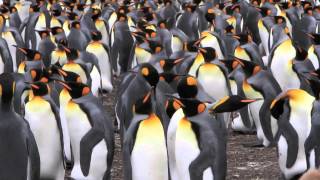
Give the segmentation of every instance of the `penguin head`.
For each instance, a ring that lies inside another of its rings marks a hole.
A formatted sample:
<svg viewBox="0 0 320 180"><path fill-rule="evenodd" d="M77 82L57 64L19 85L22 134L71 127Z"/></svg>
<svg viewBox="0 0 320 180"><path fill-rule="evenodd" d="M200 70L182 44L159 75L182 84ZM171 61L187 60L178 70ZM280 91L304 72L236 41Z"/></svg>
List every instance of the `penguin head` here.
<svg viewBox="0 0 320 180"><path fill-rule="evenodd" d="M178 59L161 59L159 62L159 63L161 67L164 71L170 71L172 70L174 66L183 61L184 58L180 58Z"/></svg>
<svg viewBox="0 0 320 180"><path fill-rule="evenodd" d="M36 30L39 35L41 38L42 39L46 38L46 37L50 36L50 30L49 29L46 29L42 30Z"/></svg>
<svg viewBox="0 0 320 180"><path fill-rule="evenodd" d="M147 38L156 38L157 34L156 31L155 31L152 29L145 29L145 34Z"/></svg>
<svg viewBox="0 0 320 180"><path fill-rule="evenodd" d="M146 33L144 32L139 31L135 32L131 32L131 34L136 40L138 44L141 44L145 42L146 38Z"/></svg>
<svg viewBox="0 0 320 180"><path fill-rule="evenodd" d="M215 14L213 10L214 9L208 9L205 15L206 20L210 23L213 23L215 19Z"/></svg>
<svg viewBox="0 0 320 180"><path fill-rule="evenodd" d="M78 31L81 27L80 22L78 21L73 21L71 24L71 28L78 29Z"/></svg>
<svg viewBox="0 0 320 180"><path fill-rule="evenodd" d="M79 2L78 4L77 2L76 8L78 11L83 12L86 6L86 4Z"/></svg>
<svg viewBox="0 0 320 180"><path fill-rule="evenodd" d="M167 29L167 21L166 20L162 20L158 22L158 27L161 29Z"/></svg>
<svg viewBox="0 0 320 180"><path fill-rule="evenodd" d="M61 15L62 9L60 5L61 4L55 3L51 6L51 10L52 16L56 16L57 17Z"/></svg>
<svg viewBox="0 0 320 180"><path fill-rule="evenodd" d="M50 72L47 71L49 70L43 69L31 69L29 72L33 82L37 82L38 81L46 83L49 82L50 78Z"/></svg>
<svg viewBox="0 0 320 180"><path fill-rule="evenodd" d="M191 76L184 76L186 77L182 77L178 83L177 87L177 91L180 97L183 98L195 98L197 96L198 90L197 83L197 79L195 77Z"/></svg>
<svg viewBox="0 0 320 180"><path fill-rule="evenodd" d="M64 86L64 87L69 93L72 98L72 99L76 99L86 95L90 94L91 90L89 86L85 84L81 83L74 82L70 82L58 81L60 84Z"/></svg>
<svg viewBox="0 0 320 180"><path fill-rule="evenodd" d="M225 33L234 34L235 32L234 27L232 25L228 25L225 29Z"/></svg>
<svg viewBox="0 0 320 180"><path fill-rule="evenodd" d="M179 104L179 102L173 98L170 98L166 101L165 106L166 112L169 117L170 119L176 111L181 108L181 104Z"/></svg>
<svg viewBox="0 0 320 180"><path fill-rule="evenodd" d="M310 86L314 97L318 100L320 99L320 83L318 79L318 75L317 73L316 75L317 77L315 78L310 78L306 79L309 85Z"/></svg>
<svg viewBox="0 0 320 180"><path fill-rule="evenodd" d="M117 16L117 21L123 22L127 21L128 18L126 14L122 13L118 13Z"/></svg>
<svg viewBox="0 0 320 180"><path fill-rule="evenodd" d="M139 69L140 76L141 74L143 78L153 87L155 87L157 84L159 80L159 74L158 72L151 64L147 63L142 63Z"/></svg>
<svg viewBox="0 0 320 180"><path fill-rule="evenodd" d="M259 13L263 16L262 17L270 16L272 12L271 9L270 9L266 7L260 7L262 8L256 8L261 12Z"/></svg>
<svg viewBox="0 0 320 180"><path fill-rule="evenodd" d="M191 13L194 13L197 7L197 5L192 3L188 3L184 5L184 10Z"/></svg>
<svg viewBox="0 0 320 180"><path fill-rule="evenodd" d="M63 78L65 82L71 82L82 83L81 77L76 73L69 71L64 70L59 67L55 66L54 68L57 73Z"/></svg>
<svg viewBox="0 0 320 180"><path fill-rule="evenodd" d="M32 3L29 9L29 12L32 13L39 12L40 11L40 7L37 3L33 3L33 5Z"/></svg>
<svg viewBox="0 0 320 180"><path fill-rule="evenodd" d="M35 97L36 96L44 96L50 93L50 88L48 84L43 82L38 81L38 82L31 83L30 86L32 91Z"/></svg>
<svg viewBox="0 0 320 180"><path fill-rule="evenodd" d="M296 55L295 59L299 61L303 61L303 60L307 59L308 55L308 52L299 46L294 47L296 48Z"/></svg>
<svg viewBox="0 0 320 180"><path fill-rule="evenodd" d="M31 49L25 48L21 48L16 46L27 58L27 60L31 61L35 60L36 61L40 61L42 57L41 53L38 51Z"/></svg>
<svg viewBox="0 0 320 180"><path fill-rule="evenodd" d="M2 14L6 14L10 13L10 9L6 6L4 5L0 5L0 13Z"/></svg>
<svg viewBox="0 0 320 180"><path fill-rule="evenodd" d="M8 73L2 73L0 76L0 94L1 104L5 106L2 106L2 108L7 108L10 106L6 104L10 104L12 101L13 96L15 87L15 83L14 79L12 75Z"/></svg>
<svg viewBox="0 0 320 180"><path fill-rule="evenodd" d="M163 47L161 43L157 41L153 40L148 40L148 43L151 50L151 53L156 54L156 53L160 53L163 49Z"/></svg>
<svg viewBox="0 0 320 180"><path fill-rule="evenodd" d="M68 10L67 14L67 18L72 21L78 20L78 14L77 14L73 12L69 12Z"/></svg>
<svg viewBox="0 0 320 180"><path fill-rule="evenodd" d="M209 111L215 113L231 112L234 111L238 110L253 102L257 101L259 99L249 99L242 97L238 95L234 95L230 96L226 96L223 98L217 101L214 105Z"/></svg>
<svg viewBox="0 0 320 180"><path fill-rule="evenodd" d="M162 72L164 73L160 73L159 76L159 80L164 81L168 82L166 83L171 83L172 81L177 80L180 75L175 74L170 72Z"/></svg>
<svg viewBox="0 0 320 180"><path fill-rule="evenodd" d="M201 53L203 55L205 62L209 63L213 60L217 58L216 50L214 48L210 47L206 47L202 48L199 48L199 53Z"/></svg>
<svg viewBox="0 0 320 180"><path fill-rule="evenodd" d="M286 22L285 18L282 16L275 16L274 19L276 24L285 24Z"/></svg>
<svg viewBox="0 0 320 180"><path fill-rule="evenodd" d="M101 15L101 10L97 8L92 8L92 16L91 17L94 21L98 19Z"/></svg>
<svg viewBox="0 0 320 180"><path fill-rule="evenodd" d="M50 29L50 33L51 31L52 35L56 35L60 33L64 33L64 32L63 28L59 27L54 27Z"/></svg>
<svg viewBox="0 0 320 180"><path fill-rule="evenodd" d="M134 104L133 108L133 112L135 112L137 114L143 114L147 115L151 114L153 110L152 105L152 90L151 90L142 97L137 100Z"/></svg>
<svg viewBox="0 0 320 180"><path fill-rule="evenodd" d="M91 37L93 41L100 41L102 39L102 35L100 31L92 31L91 33Z"/></svg>
<svg viewBox="0 0 320 180"><path fill-rule="evenodd" d="M306 33L312 40L315 45L320 45L320 34L318 33L311 33L313 34Z"/></svg>
<svg viewBox="0 0 320 180"><path fill-rule="evenodd" d="M291 8L292 6L292 2L290 1L286 2L283 2L279 3L279 4L281 8L281 9L285 10Z"/></svg>
<svg viewBox="0 0 320 180"><path fill-rule="evenodd" d="M73 61L77 59L78 59L78 58L80 54L80 53L77 49L64 47L64 49L66 52L66 54L68 61Z"/></svg>
<svg viewBox="0 0 320 180"><path fill-rule="evenodd" d="M252 42L251 36L247 34L240 34L233 36L233 37L239 41L240 45L244 45L248 43Z"/></svg>
<svg viewBox="0 0 320 180"><path fill-rule="evenodd" d="M184 45L184 49L185 51L194 52L198 52L199 47L201 40L200 38L199 40L191 41L185 43Z"/></svg>
<svg viewBox="0 0 320 180"><path fill-rule="evenodd" d="M199 114L204 112L205 111L207 107L206 107L205 103L202 102L197 99L193 98L175 98L175 102L177 107L181 107L186 117L191 117Z"/></svg>
<svg viewBox="0 0 320 180"><path fill-rule="evenodd" d="M55 41L57 45L57 48L60 50L65 50L65 48L68 44L67 39L62 38L64 39L57 39L56 37Z"/></svg>

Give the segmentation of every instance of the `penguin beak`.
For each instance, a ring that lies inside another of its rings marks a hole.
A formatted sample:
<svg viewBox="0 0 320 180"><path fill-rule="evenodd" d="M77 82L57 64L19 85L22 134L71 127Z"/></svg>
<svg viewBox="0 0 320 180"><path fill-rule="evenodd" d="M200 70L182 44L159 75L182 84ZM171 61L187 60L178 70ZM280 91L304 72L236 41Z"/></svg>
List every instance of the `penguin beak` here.
<svg viewBox="0 0 320 180"><path fill-rule="evenodd" d="M40 89L40 87L34 84L30 84L31 87L35 89Z"/></svg>
<svg viewBox="0 0 320 180"><path fill-rule="evenodd" d="M195 42L194 45L194 46L198 46L203 39L207 37L205 36L202 37Z"/></svg>
<svg viewBox="0 0 320 180"><path fill-rule="evenodd" d="M64 77L68 76L67 75L67 74L64 70L60 69L58 69L58 73Z"/></svg>
<svg viewBox="0 0 320 180"><path fill-rule="evenodd" d="M177 64L183 61L185 59L183 58L178 58L180 59L176 59L174 62L174 64Z"/></svg>
<svg viewBox="0 0 320 180"><path fill-rule="evenodd" d="M66 52L70 53L72 51L70 49L64 46L62 46Z"/></svg>
<svg viewBox="0 0 320 180"><path fill-rule="evenodd" d="M21 48L15 45L11 45L17 48L19 49L17 50L20 50L23 54L27 55L27 50L26 52L25 48Z"/></svg>
<svg viewBox="0 0 320 180"><path fill-rule="evenodd" d="M215 104L209 111L210 112L217 113L230 112L235 111L244 107L249 104L257 101L262 99L246 99L242 97L237 95L232 95L234 96L227 96L223 98L217 102Z"/></svg>
<svg viewBox="0 0 320 180"><path fill-rule="evenodd" d="M69 91L73 90L72 89L67 83L66 85L66 82L56 79L53 79L56 81Z"/></svg>
<svg viewBox="0 0 320 180"><path fill-rule="evenodd" d="M149 99L151 97L151 93L153 92L149 91L151 92L147 92L149 93L144 97L143 102L144 103L146 103Z"/></svg>
<svg viewBox="0 0 320 180"><path fill-rule="evenodd" d="M204 53L208 53L206 52L208 51L203 48L198 48L199 52Z"/></svg>
<svg viewBox="0 0 320 180"><path fill-rule="evenodd" d="M178 103L181 107L185 107L185 105L181 102L181 98L178 97L174 95L170 94L165 94L166 97L174 99L174 101Z"/></svg>

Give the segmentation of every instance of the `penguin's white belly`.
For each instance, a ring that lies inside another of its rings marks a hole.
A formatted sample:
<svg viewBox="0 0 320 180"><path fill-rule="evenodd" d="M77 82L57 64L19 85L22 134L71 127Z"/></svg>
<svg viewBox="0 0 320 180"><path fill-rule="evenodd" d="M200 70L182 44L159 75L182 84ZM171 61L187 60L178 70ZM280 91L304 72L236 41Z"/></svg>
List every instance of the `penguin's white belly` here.
<svg viewBox="0 0 320 180"><path fill-rule="evenodd" d="M287 65L289 63L288 61L284 61L284 57L279 56L275 58L273 58L273 62L271 65L271 70L275 78L279 84L282 90L284 91L288 89L299 89L300 87L300 81L297 75L292 69L292 68Z"/></svg>
<svg viewBox="0 0 320 180"><path fill-rule="evenodd" d="M99 89L101 86L101 76L98 70L94 65L93 68L90 74L91 80L92 78L91 87L91 91L93 94L94 95L97 97L99 96Z"/></svg>
<svg viewBox="0 0 320 180"><path fill-rule="evenodd" d="M80 163L80 142L83 136L85 136L87 132L91 129L91 126L88 119L86 114L82 111L78 105L73 103L68 103L66 110L66 119L68 124L68 128L70 135L70 137L74 159L74 166L71 173L71 177L78 179L89 180L102 179L105 171L107 168L107 153L108 153L105 141L103 140L96 145L93 149L89 173L87 177L84 176L81 170Z"/></svg>
<svg viewBox="0 0 320 180"><path fill-rule="evenodd" d="M132 178L134 180L168 180L168 167L167 152L165 138L163 128L160 120L154 114L150 118L141 122L137 131L135 142L133 149L131 153Z"/></svg>
<svg viewBox="0 0 320 180"><path fill-rule="evenodd" d="M62 157L62 151L60 139L60 134L55 117L52 111L49 103L43 100L39 100L38 98L34 98L34 99L30 101L26 104L25 111L25 118L29 123L37 144L40 156L41 170L41 177L49 177L53 178L59 176L62 178L64 177L64 173Z"/></svg>
<svg viewBox="0 0 320 180"><path fill-rule="evenodd" d="M111 67L109 59L109 54L108 56L107 52L101 44L95 44L91 43L87 48L87 51L92 53L95 54L98 59L99 67L100 67L102 84L102 88L107 90L108 91L112 91L113 87L111 83ZM97 78L95 77L94 77L95 79Z"/></svg>
<svg viewBox="0 0 320 180"><path fill-rule="evenodd" d="M167 132L167 141L168 151L169 165L170 175L172 180L179 180L179 176L178 176L175 154L175 145L176 131L178 124L183 117L184 117L184 114L182 109L180 109L175 112L170 120L170 121Z"/></svg>
<svg viewBox="0 0 320 180"><path fill-rule="evenodd" d="M183 50L183 43L178 37L172 36L171 43L171 45L172 53L177 52Z"/></svg>
<svg viewBox="0 0 320 180"><path fill-rule="evenodd" d="M231 91L233 95L236 95L237 93L237 85L235 80L229 80L230 84Z"/></svg>
<svg viewBox="0 0 320 180"><path fill-rule="evenodd" d="M15 47L17 44L11 32L4 32L4 34L2 36L6 41L8 45L9 50L12 58L13 67L13 71L16 72L17 68L16 54L17 48Z"/></svg>
<svg viewBox="0 0 320 180"><path fill-rule="evenodd" d="M41 38L39 34L37 32L36 34L36 50L39 50L39 44L41 40Z"/></svg>
<svg viewBox="0 0 320 180"><path fill-rule="evenodd" d="M290 122L296 131L298 135L298 147L299 145L298 151L297 158L294 164L290 169L286 168L287 154L288 145L286 139L281 135L279 140L278 142L279 162L280 168L283 173L287 179L289 179L298 174L303 173L306 169L307 171L307 165L304 144L306 139L309 135L311 128L311 119L310 115L306 112L295 112L295 110L291 111L290 118ZM306 106L308 105L307 103Z"/></svg>
<svg viewBox="0 0 320 180"><path fill-rule="evenodd" d="M200 154L200 150L198 146L198 142L196 138L196 136L191 127L191 123L187 120L186 119L182 119L179 123L176 131L175 148L175 155L177 168L179 179L184 180L190 180L189 166L198 156ZM213 176L211 168L207 168L204 172L203 176L203 180L212 180L214 176Z"/></svg>
<svg viewBox="0 0 320 180"><path fill-rule="evenodd" d="M258 24L259 30L259 34L261 41L263 47L266 54L267 55L269 55L269 48L268 43L269 37L269 33L262 23L262 20L260 23L260 20Z"/></svg>
<svg viewBox="0 0 320 180"><path fill-rule="evenodd" d="M141 48L137 47L135 48L135 52L136 60L137 64L148 63L152 56L152 54L145 50Z"/></svg>
<svg viewBox="0 0 320 180"><path fill-rule="evenodd" d="M211 64L205 64L199 68L198 75L197 79L202 86L205 92L212 97L212 98L217 100L229 95L226 81L225 77L223 73L219 68L218 66ZM211 67L206 67L209 66Z"/></svg>

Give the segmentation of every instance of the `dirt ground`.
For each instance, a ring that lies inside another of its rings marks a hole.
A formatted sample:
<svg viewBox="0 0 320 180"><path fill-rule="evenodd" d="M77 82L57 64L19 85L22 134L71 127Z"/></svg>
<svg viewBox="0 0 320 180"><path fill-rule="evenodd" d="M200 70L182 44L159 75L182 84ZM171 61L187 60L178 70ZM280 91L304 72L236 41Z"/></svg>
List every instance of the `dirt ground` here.
<svg viewBox="0 0 320 180"><path fill-rule="evenodd" d="M280 175L280 171L278 166L276 148L258 148L246 147L242 145L245 143L253 143L257 140L255 135L246 135L235 133L230 130L228 136L227 151L228 159L227 180L268 180L272 180L279 179ZM123 180L123 176L122 167L123 167L122 160L120 138L118 133L115 133L115 150L113 166L112 173L112 180ZM106 109L113 119L115 119L114 113L115 93L117 89L117 85L116 86L113 92L103 97L103 102ZM117 80L116 84L120 84Z"/></svg>

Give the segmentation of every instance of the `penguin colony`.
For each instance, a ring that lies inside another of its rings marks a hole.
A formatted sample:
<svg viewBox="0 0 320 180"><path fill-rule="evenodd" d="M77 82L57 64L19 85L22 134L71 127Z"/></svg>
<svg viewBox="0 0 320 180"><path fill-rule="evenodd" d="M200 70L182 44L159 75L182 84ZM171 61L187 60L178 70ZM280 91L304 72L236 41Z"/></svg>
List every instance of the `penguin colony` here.
<svg viewBox="0 0 320 180"><path fill-rule="evenodd" d="M226 178L227 163L226 148L228 128L241 133L257 133L257 142L252 147L277 147L278 164L284 179L297 179L310 169L319 169L320 163L320 0L234 0L230 1L208 0L144 0L140 1L50 0L22 0L18 1L0 0L0 161L0 180L62 180L66 178L78 180L110 180L114 149L114 132L120 132L124 163L123 172L125 180L218 180ZM116 120L111 119L102 105L101 97L114 89L113 76L122 78L117 93L115 108ZM318 176L314 170L303 178Z"/></svg>

